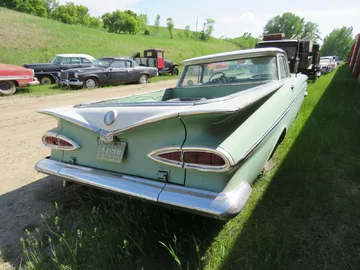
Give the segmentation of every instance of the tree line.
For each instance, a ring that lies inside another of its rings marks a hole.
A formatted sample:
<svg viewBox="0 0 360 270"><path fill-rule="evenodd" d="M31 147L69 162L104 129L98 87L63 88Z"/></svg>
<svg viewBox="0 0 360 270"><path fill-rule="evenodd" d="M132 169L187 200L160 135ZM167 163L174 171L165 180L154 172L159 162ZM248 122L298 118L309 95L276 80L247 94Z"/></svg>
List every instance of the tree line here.
<svg viewBox="0 0 360 270"><path fill-rule="evenodd" d="M99 27L103 24L100 18L90 16L89 11L87 7L82 5L76 5L72 2L65 2L67 3L61 6L57 0L2 0L2 6L7 8L41 17L48 18L61 22L69 24L79 24L83 26L90 27Z"/></svg>

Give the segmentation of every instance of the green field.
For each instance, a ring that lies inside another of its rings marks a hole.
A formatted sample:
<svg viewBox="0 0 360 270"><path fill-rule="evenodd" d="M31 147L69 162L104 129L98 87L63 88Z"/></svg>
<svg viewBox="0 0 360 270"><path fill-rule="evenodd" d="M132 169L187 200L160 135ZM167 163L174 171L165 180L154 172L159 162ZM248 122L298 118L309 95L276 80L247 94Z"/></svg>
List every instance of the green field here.
<svg viewBox="0 0 360 270"><path fill-rule="evenodd" d="M253 185L253 192L244 210L232 220L224 222L161 207L151 204L83 187L76 187L75 192L79 196L72 201L72 211L67 204L57 206L57 216L43 219L48 225L48 238L29 233L22 241L27 259L23 266L28 269L115 269L119 266L123 269L358 269L360 262L360 176L360 111L359 107L360 93L360 84L352 79L347 66L342 66L331 74L322 77L308 88L309 93L291 129L273 157L274 166L272 170L261 175Z"/></svg>
<svg viewBox="0 0 360 270"><path fill-rule="evenodd" d="M51 20L9 10L0 7L0 63L23 65L25 63L47 62L52 60L54 55L60 53L82 53L89 54L95 57L116 56L130 56L137 52L141 52L145 49L154 48L165 49L165 58L177 63L188 58L214 53L235 50L239 48L233 44L219 39L212 38L207 42L197 41L190 39L183 38L178 35L180 31L175 29L174 34L174 39L170 39L166 28L161 27L157 36L139 34L135 35L123 34L115 34L109 33L102 29L96 29L88 28L76 25L68 25Z"/></svg>

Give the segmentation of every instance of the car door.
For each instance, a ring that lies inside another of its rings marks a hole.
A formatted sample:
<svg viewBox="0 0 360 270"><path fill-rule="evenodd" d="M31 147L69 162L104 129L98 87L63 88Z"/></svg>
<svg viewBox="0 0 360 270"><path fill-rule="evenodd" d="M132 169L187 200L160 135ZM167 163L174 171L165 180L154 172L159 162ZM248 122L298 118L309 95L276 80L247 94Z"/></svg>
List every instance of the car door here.
<svg viewBox="0 0 360 270"><path fill-rule="evenodd" d="M140 75L138 70L136 68L135 70L134 62L130 61L131 60L126 60L125 63L128 74L128 80L131 81L138 81Z"/></svg>
<svg viewBox="0 0 360 270"><path fill-rule="evenodd" d="M126 68L126 65L125 60L117 60L115 59L109 68L109 76L110 82L111 84L115 84L124 82L129 81L129 73Z"/></svg>

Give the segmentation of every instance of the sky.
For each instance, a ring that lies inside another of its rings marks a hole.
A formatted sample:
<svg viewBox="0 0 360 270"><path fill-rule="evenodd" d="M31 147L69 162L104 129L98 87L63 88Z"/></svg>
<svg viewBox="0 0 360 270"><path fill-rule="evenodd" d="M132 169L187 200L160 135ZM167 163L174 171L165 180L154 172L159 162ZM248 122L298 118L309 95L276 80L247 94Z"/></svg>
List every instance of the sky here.
<svg viewBox="0 0 360 270"><path fill-rule="evenodd" d="M162 26L166 26L166 19L170 17L174 22L175 28L184 29L186 25L190 26L191 30L201 30L204 22L207 18L215 19L213 37L227 37L232 38L240 36L245 32L249 32L256 37L260 36L267 21L276 15L280 15L286 12L291 12L301 17L304 17L306 21L311 21L318 24L322 39L335 28L340 28L343 26L353 26L353 31L354 35L360 33L360 0L331 0L325 1L321 0L302 0L300 6L300 1L278 0L259 1L225 0L221 1L207 0L178 0L174 1L164 0L60 0L60 3L71 1L78 5L84 5L88 7L89 11L92 16L100 16L106 12L111 12L118 9L123 10L130 9L139 14L143 13L148 15L150 25L153 25L157 14L161 16L160 22Z"/></svg>

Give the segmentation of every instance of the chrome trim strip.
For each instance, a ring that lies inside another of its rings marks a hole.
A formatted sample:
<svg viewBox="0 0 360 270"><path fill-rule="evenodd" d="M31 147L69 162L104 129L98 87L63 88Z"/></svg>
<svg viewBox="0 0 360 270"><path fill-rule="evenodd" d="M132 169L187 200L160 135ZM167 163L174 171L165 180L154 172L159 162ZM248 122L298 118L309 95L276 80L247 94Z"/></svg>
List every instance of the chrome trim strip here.
<svg viewBox="0 0 360 270"><path fill-rule="evenodd" d="M22 76L0 76L0 81L5 80L19 80L30 79L34 76L29 75L26 75Z"/></svg>
<svg viewBox="0 0 360 270"><path fill-rule="evenodd" d="M237 163L237 166L240 162L241 163L249 157L257 147L257 146L261 144L261 143L266 137L280 122L286 115L295 103L299 97L303 94L307 86L305 86L299 93L285 110L280 116L265 132L249 149L240 159Z"/></svg>
<svg viewBox="0 0 360 270"><path fill-rule="evenodd" d="M205 146L187 146L183 147L177 146L170 146L164 147L150 152L147 156L152 159L156 161L164 164L178 167L188 169L192 169L201 171L218 172L225 172L231 169L231 167L235 165L235 163L231 155L224 149L220 147L214 148L209 147ZM193 151L197 151L201 152L212 153L220 156L224 161L226 165L220 166L214 166L197 164L193 164L184 162L183 157L185 152L191 152ZM170 152L181 152L181 161L179 162L174 161L162 158L157 155L169 153Z"/></svg>
<svg viewBox="0 0 360 270"><path fill-rule="evenodd" d="M59 133L48 131L50 132L46 132L42 137L42 142L44 146L54 149L61 150L70 151L75 150L80 148L80 145L73 140L61 134L57 134ZM62 146L56 146L48 144L45 141L45 137L55 137L65 141L73 145L73 147L69 148Z"/></svg>
<svg viewBox="0 0 360 270"><path fill-rule="evenodd" d="M35 165L35 169L39 172L64 178L70 181L121 194L123 194L169 206L211 217L221 219L229 219L235 216L241 211L248 199L251 193L251 187L248 183L244 181L236 188L230 192L222 192L218 193L194 188L185 187L158 181L111 172L77 165L73 165L56 161L49 159L42 159Z"/></svg>

